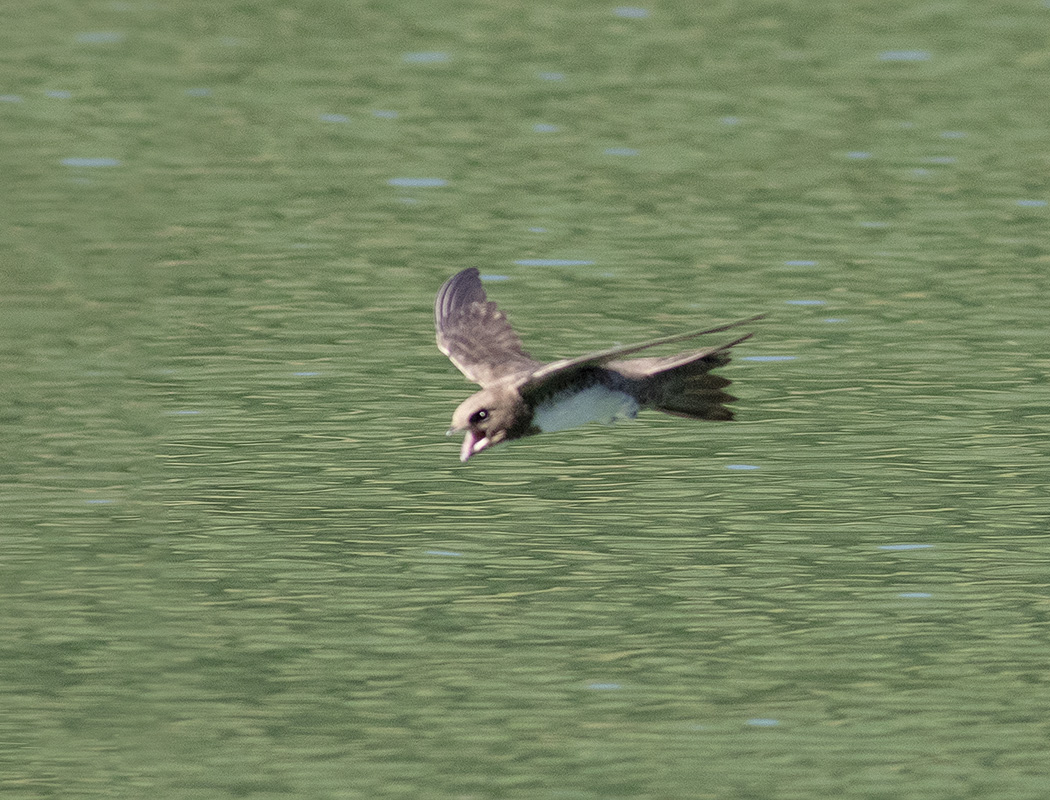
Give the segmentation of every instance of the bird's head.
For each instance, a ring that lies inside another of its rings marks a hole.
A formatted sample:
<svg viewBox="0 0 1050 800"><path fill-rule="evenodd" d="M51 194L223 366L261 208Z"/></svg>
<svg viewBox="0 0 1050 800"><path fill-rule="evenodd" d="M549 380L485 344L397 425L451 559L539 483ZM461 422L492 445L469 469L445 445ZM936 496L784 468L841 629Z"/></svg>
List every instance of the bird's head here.
<svg viewBox="0 0 1050 800"><path fill-rule="evenodd" d="M466 462L471 456L505 441L525 435L531 418L531 413L516 389L492 387L476 393L463 402L454 413L449 434L465 431L466 435L461 450L461 461Z"/></svg>

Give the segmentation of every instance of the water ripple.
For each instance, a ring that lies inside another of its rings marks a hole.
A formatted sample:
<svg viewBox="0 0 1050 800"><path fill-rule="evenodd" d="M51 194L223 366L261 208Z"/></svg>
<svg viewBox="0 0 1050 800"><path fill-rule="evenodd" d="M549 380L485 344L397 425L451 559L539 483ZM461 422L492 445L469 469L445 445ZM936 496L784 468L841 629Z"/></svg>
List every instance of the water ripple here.
<svg viewBox="0 0 1050 800"><path fill-rule="evenodd" d="M71 157L62 159L61 163L66 166L77 167L88 167L92 168L101 167L115 167L121 165L121 161L117 159L113 158L98 157L94 158L86 157Z"/></svg>
<svg viewBox="0 0 1050 800"><path fill-rule="evenodd" d="M591 265L596 262L589 260L559 259L521 259L514 261L515 264L523 266L580 266Z"/></svg>
<svg viewBox="0 0 1050 800"><path fill-rule="evenodd" d="M443 187L449 184L446 179L436 178L399 177L389 179L387 183L391 186L413 188L428 188Z"/></svg>

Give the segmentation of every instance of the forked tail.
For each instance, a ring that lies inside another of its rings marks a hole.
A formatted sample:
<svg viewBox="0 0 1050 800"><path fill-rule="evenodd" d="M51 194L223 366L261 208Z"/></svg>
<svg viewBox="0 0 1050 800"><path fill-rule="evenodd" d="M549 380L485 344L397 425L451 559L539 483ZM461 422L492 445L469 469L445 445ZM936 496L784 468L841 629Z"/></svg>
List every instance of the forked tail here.
<svg viewBox="0 0 1050 800"><path fill-rule="evenodd" d="M671 369L661 375L665 379L659 396L655 398L654 409L668 414L700 420L733 420L733 412L724 405L738 399L723 390L731 383L728 379L710 372L714 368L725 365L730 359L728 355L720 353L704 357L694 362Z"/></svg>
<svg viewBox="0 0 1050 800"><path fill-rule="evenodd" d="M645 389L642 402L644 406L672 415L701 420L732 420L733 412L725 405L738 399L724 390L732 381L714 373L711 371L730 363L729 348L750 337L749 335L717 347L668 357L630 359L617 365L623 372L642 379Z"/></svg>

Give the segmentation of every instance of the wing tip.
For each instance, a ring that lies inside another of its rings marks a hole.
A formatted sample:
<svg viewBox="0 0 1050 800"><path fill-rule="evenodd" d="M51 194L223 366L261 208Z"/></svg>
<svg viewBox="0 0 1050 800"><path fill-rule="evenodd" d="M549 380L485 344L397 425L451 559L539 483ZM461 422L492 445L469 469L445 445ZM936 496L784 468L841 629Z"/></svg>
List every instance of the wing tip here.
<svg viewBox="0 0 1050 800"><path fill-rule="evenodd" d="M468 267L448 278L438 291L435 303L435 323L439 330L443 321L455 313L457 308L473 302L483 302L487 299L481 283L479 270L474 267Z"/></svg>

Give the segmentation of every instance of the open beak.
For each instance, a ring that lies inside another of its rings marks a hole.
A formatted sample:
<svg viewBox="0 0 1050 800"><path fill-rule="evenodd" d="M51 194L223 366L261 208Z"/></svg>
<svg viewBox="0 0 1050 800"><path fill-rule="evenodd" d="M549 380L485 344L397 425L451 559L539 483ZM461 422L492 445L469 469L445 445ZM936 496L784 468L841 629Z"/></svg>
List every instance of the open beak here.
<svg viewBox="0 0 1050 800"><path fill-rule="evenodd" d="M488 437L481 436L468 429L463 442L461 450L461 462L467 462L471 456L476 454L489 447L491 443Z"/></svg>

